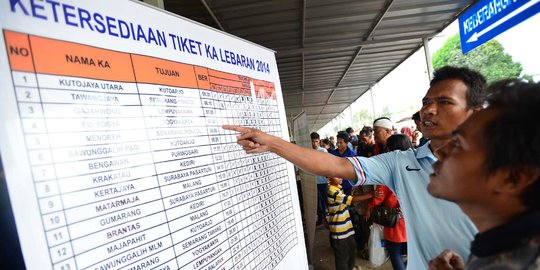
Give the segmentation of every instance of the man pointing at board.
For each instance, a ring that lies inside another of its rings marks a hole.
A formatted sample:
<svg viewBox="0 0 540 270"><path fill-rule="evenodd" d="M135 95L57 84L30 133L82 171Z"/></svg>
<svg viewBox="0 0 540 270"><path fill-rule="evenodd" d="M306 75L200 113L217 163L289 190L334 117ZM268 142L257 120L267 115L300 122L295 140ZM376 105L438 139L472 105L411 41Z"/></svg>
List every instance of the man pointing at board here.
<svg viewBox="0 0 540 270"><path fill-rule="evenodd" d="M435 257L445 249L452 249L466 259L469 255L470 243L478 230L473 224L455 204L431 196L426 189L432 169L431 165L437 160L432 151L449 141L453 130L473 113L481 108L486 84L484 77L477 72L464 68L445 67L436 71L428 91L422 101L421 115L423 134L432 140L416 150L396 151L369 158L361 157L342 158L295 145L255 129L236 126L224 126L225 129L239 132L238 142L247 153L258 153L272 151L305 170L318 175L334 176L351 180L353 185L380 184L388 186L397 196L406 220L408 244L408 269L414 270L427 269L429 260Z"/></svg>

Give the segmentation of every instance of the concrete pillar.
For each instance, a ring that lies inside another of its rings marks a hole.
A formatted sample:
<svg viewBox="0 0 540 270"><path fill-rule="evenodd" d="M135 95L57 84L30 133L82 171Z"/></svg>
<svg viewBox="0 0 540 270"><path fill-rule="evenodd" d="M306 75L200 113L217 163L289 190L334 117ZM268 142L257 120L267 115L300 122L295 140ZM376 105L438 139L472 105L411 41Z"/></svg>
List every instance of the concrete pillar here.
<svg viewBox="0 0 540 270"><path fill-rule="evenodd" d="M433 69L432 65L431 56L429 49L428 38L423 38L423 42L426 62L428 74L428 80L431 81L433 74Z"/></svg>

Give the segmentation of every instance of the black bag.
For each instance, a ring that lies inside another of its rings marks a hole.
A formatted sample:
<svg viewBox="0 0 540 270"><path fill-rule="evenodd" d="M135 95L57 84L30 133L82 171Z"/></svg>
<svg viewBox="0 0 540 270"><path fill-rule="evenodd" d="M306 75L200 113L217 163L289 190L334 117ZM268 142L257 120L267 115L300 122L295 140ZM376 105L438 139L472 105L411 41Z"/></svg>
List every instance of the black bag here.
<svg viewBox="0 0 540 270"><path fill-rule="evenodd" d="M374 223L380 224L381 225L385 227L395 227L402 215L399 207L397 208L392 208L384 206L377 206L372 209L371 217Z"/></svg>

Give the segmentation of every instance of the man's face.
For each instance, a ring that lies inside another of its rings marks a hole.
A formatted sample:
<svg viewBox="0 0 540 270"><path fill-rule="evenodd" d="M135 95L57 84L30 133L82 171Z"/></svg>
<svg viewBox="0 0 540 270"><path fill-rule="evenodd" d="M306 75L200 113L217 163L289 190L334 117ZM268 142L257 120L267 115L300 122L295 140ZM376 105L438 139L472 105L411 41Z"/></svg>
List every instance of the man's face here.
<svg viewBox="0 0 540 270"><path fill-rule="evenodd" d="M330 147L329 144L328 144L324 142L321 143L321 144L323 148L328 149Z"/></svg>
<svg viewBox="0 0 540 270"><path fill-rule="evenodd" d="M422 128L421 124L421 121L419 120L414 120L415 126L416 124L416 130L417 128L420 132Z"/></svg>
<svg viewBox="0 0 540 270"><path fill-rule="evenodd" d="M320 145L320 139L311 139L311 144L313 149L318 149Z"/></svg>
<svg viewBox="0 0 540 270"><path fill-rule="evenodd" d="M484 131L487 123L496 117L496 112L488 109L474 114L455 130L453 138L434 152L438 159L433 165L434 172L430 176L430 182L428 185L428 192L436 197L455 202L466 204L469 202L477 202L490 194L489 189L490 177L485 166L487 152L485 144Z"/></svg>
<svg viewBox="0 0 540 270"><path fill-rule="evenodd" d="M381 127L374 127L374 138L377 143L381 143L385 144L387 139L392 135L392 131L388 129Z"/></svg>
<svg viewBox="0 0 540 270"><path fill-rule="evenodd" d="M426 95L422 101L423 106L420 111L422 120L421 129L424 136L430 138L443 138L450 135L453 130L460 124L464 122L473 111L472 109L467 109L467 101L466 96L468 88L461 80L455 79L448 79L439 82L430 87Z"/></svg>
<svg viewBox="0 0 540 270"><path fill-rule="evenodd" d="M337 146L338 150L342 152L346 150L347 146L347 144L344 139L342 139L338 138L336 144L336 148Z"/></svg>
<svg viewBox="0 0 540 270"><path fill-rule="evenodd" d="M360 140L362 144L366 145L370 145L371 143L371 136L367 134L363 133L361 133L359 137L360 137Z"/></svg>

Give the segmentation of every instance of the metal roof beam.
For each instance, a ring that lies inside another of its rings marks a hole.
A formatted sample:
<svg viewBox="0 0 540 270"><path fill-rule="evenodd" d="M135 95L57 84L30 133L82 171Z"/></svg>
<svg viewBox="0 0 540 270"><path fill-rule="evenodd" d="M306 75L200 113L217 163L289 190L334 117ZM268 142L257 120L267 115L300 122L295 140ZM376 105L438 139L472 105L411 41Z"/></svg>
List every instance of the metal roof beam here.
<svg viewBox="0 0 540 270"><path fill-rule="evenodd" d="M340 41L322 42L308 46L304 48L292 47L272 48L277 51L277 57L284 57L297 55L303 53L319 53L339 51L346 51L354 48L358 48L363 46L374 45L382 43L389 43L409 41L415 41L421 43L423 37L431 38L431 36L421 36L417 35L399 36L401 37L366 40L353 42L355 40L345 41Z"/></svg>
<svg viewBox="0 0 540 270"><path fill-rule="evenodd" d="M305 34L306 16L306 0L302 0L301 19L301 47L304 48L305 42Z"/></svg>
<svg viewBox="0 0 540 270"><path fill-rule="evenodd" d="M370 31L369 32L363 39L365 41L369 39L373 34L375 30L388 12L394 3L394 0L389 0L383 11L381 13L379 17L373 24ZM340 79L335 87L338 87L346 76L349 71L360 54L364 46L360 46L354 57L347 68L344 72ZM327 105L329 101L330 101L336 90L335 88L330 94L326 102ZM320 114L325 109L326 105L324 105L316 120L317 121L318 121Z"/></svg>
<svg viewBox="0 0 540 270"><path fill-rule="evenodd" d="M227 32L226 31L211 9L209 5L206 2L206 0L200 0L201 2L204 6L210 15L216 23L221 30L225 32Z"/></svg>
<svg viewBox="0 0 540 270"><path fill-rule="evenodd" d="M367 36L365 36L364 40L368 40L371 37L378 26L382 21L385 16L388 12L391 7L394 3L395 1L393 0L389 0L385 8L381 13L381 14L377 20L372 26L370 31Z"/></svg>
<svg viewBox="0 0 540 270"><path fill-rule="evenodd" d="M347 101L343 101L345 102L336 102L325 104L327 103L316 103L301 105L290 106L286 106L286 109L290 109L306 107L319 107L325 105L326 108L326 105L347 105L347 106L351 104Z"/></svg>
<svg viewBox="0 0 540 270"><path fill-rule="evenodd" d="M375 30L381 22L386 14L387 14L394 2L394 0L390 0L387 4L385 8L381 13L379 17L374 23L371 28L368 34L364 37L364 41L369 39L373 34ZM347 68L344 72L337 84L336 87L340 85L340 84L346 76L349 71L354 64L356 60L360 54L363 48L363 46L361 46L356 53L354 58L352 60ZM331 98L332 94L331 96L328 98Z"/></svg>
<svg viewBox="0 0 540 270"><path fill-rule="evenodd" d="M301 17L301 47L304 48L305 42L305 34L306 14L306 0L302 0ZM302 93L302 98L301 102L302 106L304 105L305 97L304 89L305 83L305 53L302 53L301 58L302 66L301 71L302 69L301 87Z"/></svg>
<svg viewBox="0 0 540 270"><path fill-rule="evenodd" d="M328 92L333 90L334 89L344 89L362 87L369 86L369 84L357 84L355 85L350 85L339 87L325 87L315 88L311 88L305 93L310 93L308 94L315 93ZM301 91L294 91L296 92L290 91L286 91L288 92L283 92L283 94L284 96L289 95L294 95L301 94Z"/></svg>

